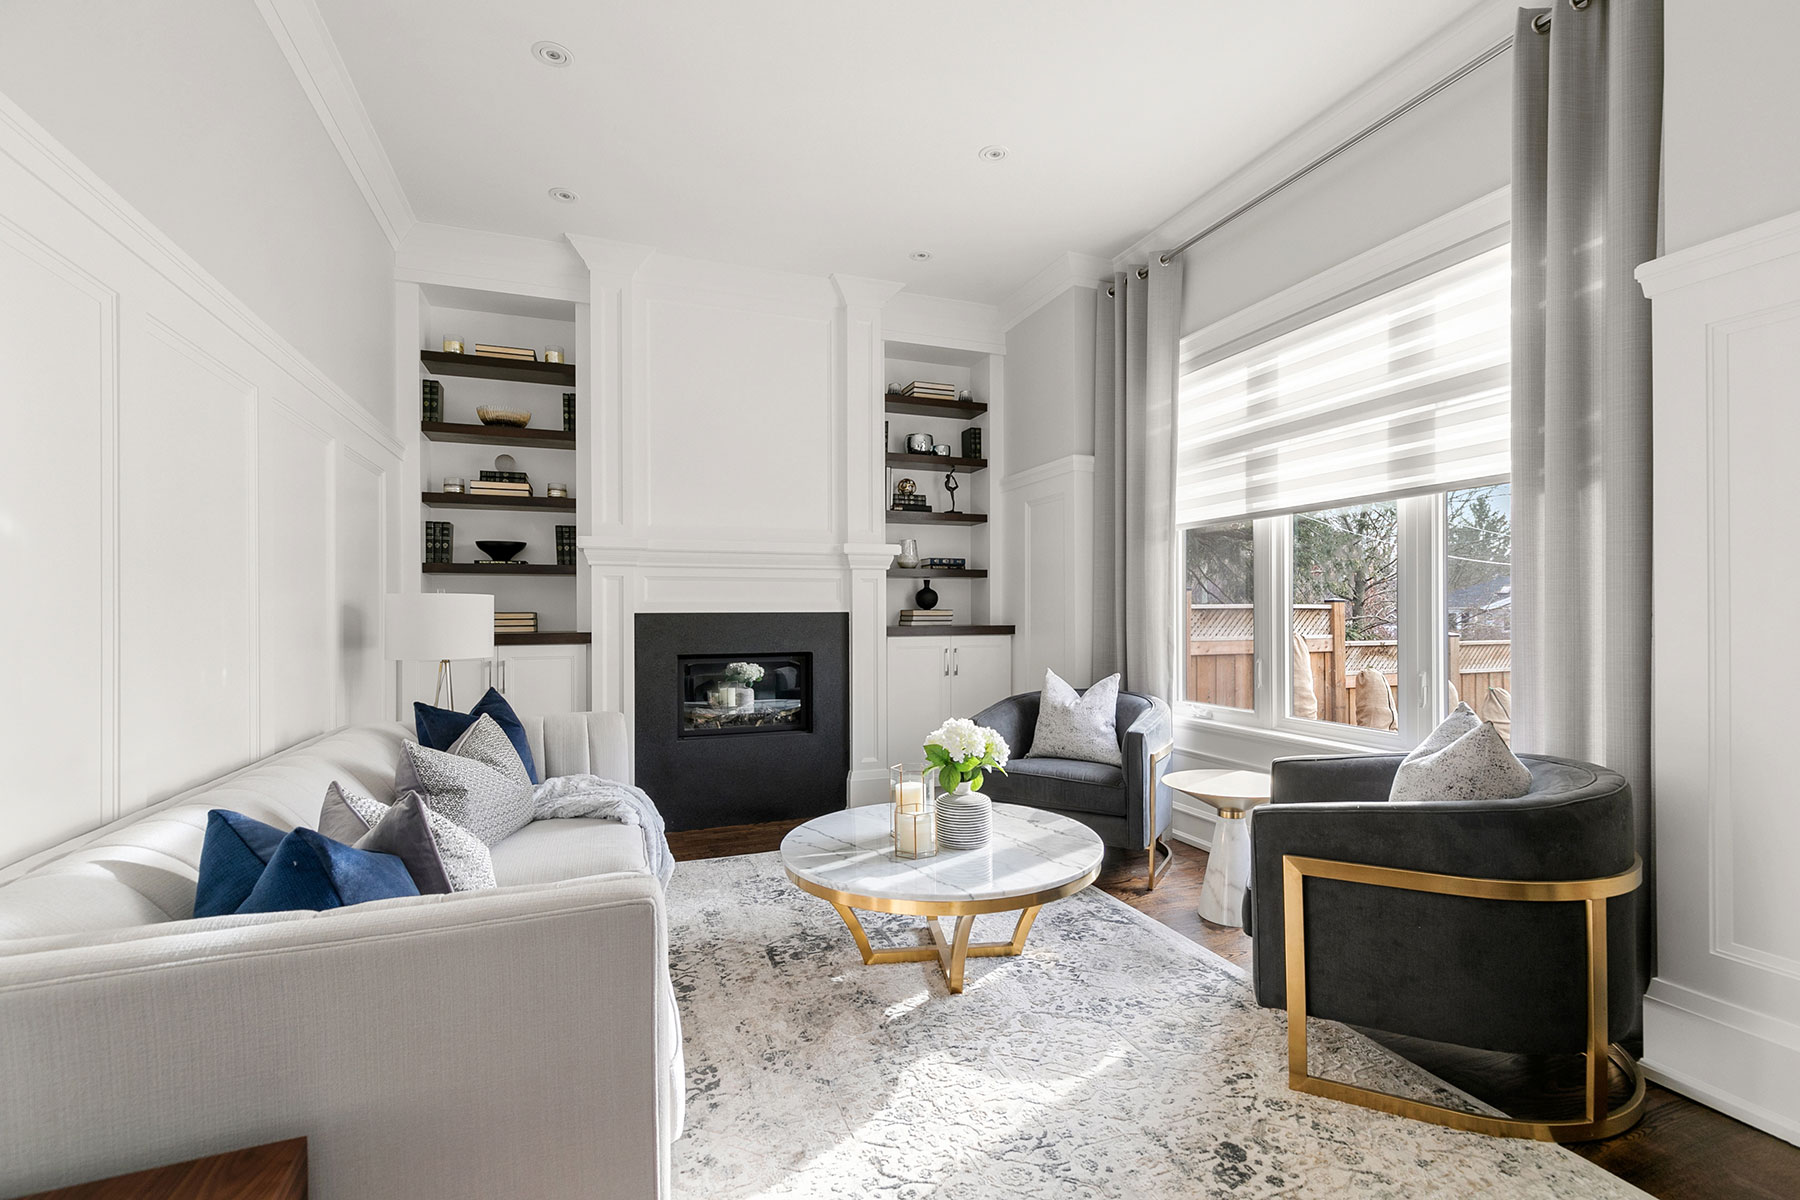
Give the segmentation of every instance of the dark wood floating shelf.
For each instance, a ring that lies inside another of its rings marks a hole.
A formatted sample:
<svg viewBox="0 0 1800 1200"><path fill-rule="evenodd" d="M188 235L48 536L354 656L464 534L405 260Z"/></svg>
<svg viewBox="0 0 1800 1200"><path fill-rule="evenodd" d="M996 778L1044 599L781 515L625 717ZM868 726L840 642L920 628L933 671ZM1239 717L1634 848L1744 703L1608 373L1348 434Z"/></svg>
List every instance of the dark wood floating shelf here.
<svg viewBox="0 0 1800 1200"><path fill-rule="evenodd" d="M892 637L1013 635L1015 631L1014 625L949 625L940 624L923 626L899 625L888 627L888 635Z"/></svg>
<svg viewBox="0 0 1800 1200"><path fill-rule="evenodd" d="M889 568L888 575L895 578L944 579L986 579L989 573L987 569L955 568L930 568L926 567L904 568L895 566Z"/></svg>
<svg viewBox="0 0 1800 1200"><path fill-rule="evenodd" d="M534 633L495 633L495 645L528 645L591 644L591 633L583 631L542 631Z"/></svg>
<svg viewBox="0 0 1800 1200"><path fill-rule="evenodd" d="M988 406L984 403L954 401L905 397L891 394L885 396L885 411L890 414L935 417L945 417L962 420L971 420L986 414Z"/></svg>
<svg viewBox="0 0 1800 1200"><path fill-rule="evenodd" d="M556 429L496 425L423 422L420 430L427 439L443 442L568 449L573 450L576 446L576 437L574 433Z"/></svg>
<svg viewBox="0 0 1800 1200"><path fill-rule="evenodd" d="M955 512L936 512L899 510L889 509L886 514L887 522L891 524L929 524L972 525L985 523L989 520L986 514Z"/></svg>
<svg viewBox="0 0 1800 1200"><path fill-rule="evenodd" d="M501 575L516 576L574 575L577 568L573 565L541 564L526 563L513 565L505 564L487 564L475 562L428 562L421 564L423 573Z"/></svg>
<svg viewBox="0 0 1800 1200"><path fill-rule="evenodd" d="M527 362L499 357L425 350L421 352L421 361L430 374L551 385L570 388L576 387L576 366L570 363Z"/></svg>
<svg viewBox="0 0 1800 1200"><path fill-rule="evenodd" d="M967 473L972 473L986 469L988 462L983 458L973 458L922 454L889 452L886 456L886 464L890 467L920 466L930 468L946 468L952 465Z"/></svg>
<svg viewBox="0 0 1800 1200"><path fill-rule="evenodd" d="M420 495L425 506L504 510L537 510L553 512L574 512L577 506L573 497L501 496L465 493L425 492Z"/></svg>

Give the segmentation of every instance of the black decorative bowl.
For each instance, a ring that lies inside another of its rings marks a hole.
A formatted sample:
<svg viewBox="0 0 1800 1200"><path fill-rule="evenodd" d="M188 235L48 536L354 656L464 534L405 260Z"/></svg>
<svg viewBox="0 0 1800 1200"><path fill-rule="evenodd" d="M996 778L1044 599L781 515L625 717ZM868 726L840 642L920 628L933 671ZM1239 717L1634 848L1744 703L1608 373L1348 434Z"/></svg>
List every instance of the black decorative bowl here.
<svg viewBox="0 0 1800 1200"><path fill-rule="evenodd" d="M522 541L477 540L476 545L489 559L499 561L508 561L524 549L527 543Z"/></svg>

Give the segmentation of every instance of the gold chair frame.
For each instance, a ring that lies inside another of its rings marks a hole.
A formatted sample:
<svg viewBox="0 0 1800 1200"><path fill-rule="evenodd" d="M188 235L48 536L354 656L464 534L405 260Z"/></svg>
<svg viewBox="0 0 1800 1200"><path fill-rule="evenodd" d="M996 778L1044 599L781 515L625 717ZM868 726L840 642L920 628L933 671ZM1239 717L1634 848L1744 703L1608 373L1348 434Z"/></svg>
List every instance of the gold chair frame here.
<svg viewBox="0 0 1800 1200"><path fill-rule="evenodd" d="M1607 901L1635 890L1643 880L1641 859L1627 871L1610 877L1568 881L1518 881L1440 874L1290 855L1282 858L1290 1089L1456 1129L1498 1136L1561 1142L1608 1138L1631 1128L1642 1117L1647 1082L1633 1057L1608 1037ZM1541 1121L1474 1114L1311 1075L1308 1070L1304 912L1304 882L1311 877L1428 893L1520 902L1583 902L1585 909L1587 952L1584 1114L1580 1119ZM1618 1108L1608 1111L1608 1060L1617 1064L1633 1086L1632 1095Z"/></svg>

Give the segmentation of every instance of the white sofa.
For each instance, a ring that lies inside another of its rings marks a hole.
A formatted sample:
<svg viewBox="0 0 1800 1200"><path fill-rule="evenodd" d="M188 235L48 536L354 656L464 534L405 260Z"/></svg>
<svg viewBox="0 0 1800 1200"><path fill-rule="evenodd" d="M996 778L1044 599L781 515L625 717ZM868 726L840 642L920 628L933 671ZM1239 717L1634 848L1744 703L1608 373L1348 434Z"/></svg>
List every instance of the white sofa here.
<svg viewBox="0 0 1800 1200"><path fill-rule="evenodd" d="M0 1195L9 1196L294 1136L307 1136L314 1200L528 1197L655 1197L668 1191L669 1143L681 1134L683 1086L680 1030L669 979L663 898L635 828L597 820L536 821L493 848L498 890L382 901L333 911L191 919L206 811L226 807L281 827L315 824L327 785L336 778L388 800L404 726L340 729L0 871ZM618 713L524 719L543 776L585 772L627 779L626 728Z"/></svg>

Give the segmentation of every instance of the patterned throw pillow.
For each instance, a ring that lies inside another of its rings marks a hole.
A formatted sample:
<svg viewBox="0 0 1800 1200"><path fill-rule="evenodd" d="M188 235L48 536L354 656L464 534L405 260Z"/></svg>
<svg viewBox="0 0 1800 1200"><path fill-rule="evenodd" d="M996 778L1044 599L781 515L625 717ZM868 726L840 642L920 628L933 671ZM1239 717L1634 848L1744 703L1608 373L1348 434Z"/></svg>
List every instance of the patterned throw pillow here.
<svg viewBox="0 0 1800 1200"><path fill-rule="evenodd" d="M486 764L517 782L531 784L531 777L520 755L507 734L491 715L483 714L448 748L448 753Z"/></svg>
<svg viewBox="0 0 1800 1200"><path fill-rule="evenodd" d="M478 890L497 886L488 847L468 831L424 805L419 796L409 796L390 806L335 782L329 786L318 824L319 832L360 849L385 851L400 857L423 895Z"/></svg>
<svg viewBox="0 0 1800 1200"><path fill-rule="evenodd" d="M485 762L425 747L406 739L396 774L395 795L419 794L426 806L469 832L491 847L532 821L535 789L527 782L521 782Z"/></svg>
<svg viewBox="0 0 1800 1200"><path fill-rule="evenodd" d="M1461 733L1440 748L1428 751L1424 743L1407 757L1398 768L1390 793L1390 801L1415 801L1438 800L1479 801L1514 798L1527 794L1532 782L1531 772L1515 755L1491 723L1479 722L1473 728ZM1459 717L1455 712L1446 722Z"/></svg>
<svg viewBox="0 0 1800 1200"><path fill-rule="evenodd" d="M1123 764L1116 728L1116 711L1120 677L1117 673L1098 681L1081 694L1050 670L1046 670L1037 724L1027 758L1056 758L1119 765Z"/></svg>

